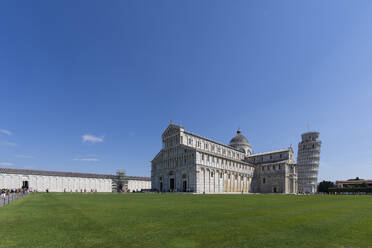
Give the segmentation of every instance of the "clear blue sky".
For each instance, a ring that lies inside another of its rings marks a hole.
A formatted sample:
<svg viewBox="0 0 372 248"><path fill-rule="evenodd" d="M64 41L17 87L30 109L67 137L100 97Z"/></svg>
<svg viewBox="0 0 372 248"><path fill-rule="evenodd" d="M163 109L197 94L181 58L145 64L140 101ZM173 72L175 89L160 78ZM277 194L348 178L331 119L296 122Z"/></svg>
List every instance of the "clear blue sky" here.
<svg viewBox="0 0 372 248"><path fill-rule="evenodd" d="M252 145L255 153L287 147L292 144L296 152L301 133L307 131L307 123L311 130L319 131L323 146L321 157L320 179L334 180L355 177L372 178L372 1L366 1L177 1L26 1L1 1L0 9L0 167L103 173L113 173L118 169L125 169L129 175L150 176L150 161L161 148L161 134L171 119L182 124L188 130L223 143L228 143L239 126Z"/></svg>

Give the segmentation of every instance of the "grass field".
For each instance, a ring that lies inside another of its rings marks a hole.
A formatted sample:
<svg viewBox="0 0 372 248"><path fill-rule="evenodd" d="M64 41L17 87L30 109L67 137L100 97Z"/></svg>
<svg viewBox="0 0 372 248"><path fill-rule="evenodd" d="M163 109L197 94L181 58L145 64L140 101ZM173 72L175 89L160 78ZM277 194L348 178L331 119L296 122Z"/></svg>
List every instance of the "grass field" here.
<svg viewBox="0 0 372 248"><path fill-rule="evenodd" d="M56 194L45 194L29 195L0 209L0 247L49 247L189 247L372 247L372 196L304 196L282 195L203 195L157 194Z"/></svg>

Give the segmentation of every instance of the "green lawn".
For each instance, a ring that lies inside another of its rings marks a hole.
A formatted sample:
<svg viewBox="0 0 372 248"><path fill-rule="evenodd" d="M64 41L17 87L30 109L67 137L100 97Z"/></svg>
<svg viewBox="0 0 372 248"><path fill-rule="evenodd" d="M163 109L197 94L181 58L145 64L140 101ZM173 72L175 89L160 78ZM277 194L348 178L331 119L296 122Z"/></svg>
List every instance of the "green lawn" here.
<svg viewBox="0 0 372 248"><path fill-rule="evenodd" d="M372 247L372 196L304 196L282 195L192 195L170 194L76 194L64 193L56 194L51 193L27 196L0 209L0 247L48 247L160 247Z"/></svg>

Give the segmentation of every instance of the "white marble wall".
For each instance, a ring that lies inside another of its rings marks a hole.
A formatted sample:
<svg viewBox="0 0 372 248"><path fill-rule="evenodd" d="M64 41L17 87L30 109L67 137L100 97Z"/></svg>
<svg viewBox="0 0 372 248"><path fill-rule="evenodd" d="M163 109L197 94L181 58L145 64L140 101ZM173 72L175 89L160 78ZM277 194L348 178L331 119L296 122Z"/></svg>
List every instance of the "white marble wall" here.
<svg viewBox="0 0 372 248"><path fill-rule="evenodd" d="M0 174L0 188L5 188L12 189L21 188L23 181L29 181L29 188L32 190L37 190L43 192L47 189L51 192L64 192L65 190L69 192L73 191L74 192L78 191L78 192L86 190L88 192L97 190L97 192L112 192L112 179L94 178L65 177L53 176L34 175L12 174Z"/></svg>
<svg viewBox="0 0 372 248"><path fill-rule="evenodd" d="M151 181L132 180L128 180L127 187L127 188L130 192L135 191L141 191L143 189L147 189L145 190L151 189Z"/></svg>
<svg viewBox="0 0 372 248"><path fill-rule="evenodd" d="M240 192L247 193L251 192L252 174L248 173L239 173L235 171L221 170L209 167L198 165L197 168L197 193L204 193L208 194L219 193L242 193Z"/></svg>

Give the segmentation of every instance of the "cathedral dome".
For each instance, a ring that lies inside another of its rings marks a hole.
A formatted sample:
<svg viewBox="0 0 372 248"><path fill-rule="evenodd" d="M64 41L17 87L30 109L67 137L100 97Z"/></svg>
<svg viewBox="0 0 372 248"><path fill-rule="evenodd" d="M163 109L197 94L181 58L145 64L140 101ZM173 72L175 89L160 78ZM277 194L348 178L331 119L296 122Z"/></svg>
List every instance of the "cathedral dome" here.
<svg viewBox="0 0 372 248"><path fill-rule="evenodd" d="M239 128L236 135L236 136L232 138L229 145L234 148L242 151L249 155L251 154L251 145L245 136L241 134L241 132Z"/></svg>
<svg viewBox="0 0 372 248"><path fill-rule="evenodd" d="M244 144L248 144L249 146L249 143L246 137L242 135L240 129L237 131L237 135L231 139L230 143L230 147L231 145Z"/></svg>

